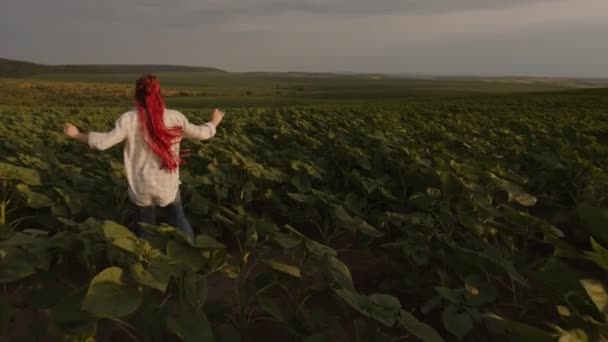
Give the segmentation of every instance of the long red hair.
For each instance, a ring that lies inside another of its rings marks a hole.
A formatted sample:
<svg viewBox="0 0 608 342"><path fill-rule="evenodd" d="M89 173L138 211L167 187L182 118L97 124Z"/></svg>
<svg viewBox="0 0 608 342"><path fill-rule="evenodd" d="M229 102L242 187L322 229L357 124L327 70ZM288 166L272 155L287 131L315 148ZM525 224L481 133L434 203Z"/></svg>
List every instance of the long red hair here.
<svg viewBox="0 0 608 342"><path fill-rule="evenodd" d="M136 83L135 96L135 103L137 108L141 131L146 144L162 161L161 168L174 172L183 161L180 156L173 153L171 147L181 139L183 132L183 127L166 127L164 121L165 101L162 95L160 83L155 75L146 75L139 78Z"/></svg>

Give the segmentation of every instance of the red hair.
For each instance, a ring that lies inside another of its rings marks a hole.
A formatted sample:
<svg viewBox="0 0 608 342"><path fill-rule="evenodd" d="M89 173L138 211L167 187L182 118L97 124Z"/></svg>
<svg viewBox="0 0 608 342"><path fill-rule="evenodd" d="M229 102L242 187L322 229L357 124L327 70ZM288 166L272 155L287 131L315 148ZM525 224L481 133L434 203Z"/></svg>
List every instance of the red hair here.
<svg viewBox="0 0 608 342"><path fill-rule="evenodd" d="M135 96L135 103L137 108L141 131L145 142L150 149L162 160L161 168L165 168L172 172L176 170L183 161L179 155L176 156L171 149L172 145L180 141L183 131L183 127L165 127L164 120L165 101L161 93L160 83L156 77L152 75L145 75L138 79L136 83Z"/></svg>

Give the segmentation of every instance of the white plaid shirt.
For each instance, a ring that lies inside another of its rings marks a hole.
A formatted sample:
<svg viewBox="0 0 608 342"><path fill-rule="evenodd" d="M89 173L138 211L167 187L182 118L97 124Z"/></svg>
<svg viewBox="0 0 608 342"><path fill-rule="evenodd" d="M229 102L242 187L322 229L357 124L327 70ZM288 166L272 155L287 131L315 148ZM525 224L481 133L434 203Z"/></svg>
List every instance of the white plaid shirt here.
<svg viewBox="0 0 608 342"><path fill-rule="evenodd" d="M137 111L130 111L123 114L117 121L113 130L105 133L95 132L89 133L88 143L91 148L98 150L105 150L125 140L124 151L124 163L129 189L128 193L131 200L138 206L149 206L154 205L165 206L175 201L180 182L179 175L179 167L174 173L161 169L161 159L152 152L145 143L140 129ZM216 132L215 126L210 122L200 125L194 125L181 113L175 110L165 109L164 116L164 122L167 127L179 126L183 128L183 138L205 140L214 136ZM172 148L174 155L179 154L179 141Z"/></svg>

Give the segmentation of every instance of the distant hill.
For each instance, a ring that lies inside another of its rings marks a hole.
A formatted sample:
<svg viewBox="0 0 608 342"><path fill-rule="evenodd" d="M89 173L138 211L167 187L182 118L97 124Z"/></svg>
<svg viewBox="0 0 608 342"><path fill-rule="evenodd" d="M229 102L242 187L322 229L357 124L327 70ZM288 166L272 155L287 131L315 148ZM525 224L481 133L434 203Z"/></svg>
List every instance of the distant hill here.
<svg viewBox="0 0 608 342"><path fill-rule="evenodd" d="M225 72L224 70L208 67L183 66L175 65L126 65L128 64L122 65L118 64L114 65L61 65L51 66L53 72L70 73L141 73L164 72Z"/></svg>
<svg viewBox="0 0 608 342"><path fill-rule="evenodd" d="M19 77L32 75L49 72L53 68L44 65L33 63L0 58L0 77Z"/></svg>
<svg viewBox="0 0 608 342"><path fill-rule="evenodd" d="M8 59L0 58L0 77L20 77L29 76L46 73L134 73L138 74L164 72L227 72L220 69L208 67L182 66L176 65L155 65L151 64L145 65L110 64L106 65L48 65Z"/></svg>

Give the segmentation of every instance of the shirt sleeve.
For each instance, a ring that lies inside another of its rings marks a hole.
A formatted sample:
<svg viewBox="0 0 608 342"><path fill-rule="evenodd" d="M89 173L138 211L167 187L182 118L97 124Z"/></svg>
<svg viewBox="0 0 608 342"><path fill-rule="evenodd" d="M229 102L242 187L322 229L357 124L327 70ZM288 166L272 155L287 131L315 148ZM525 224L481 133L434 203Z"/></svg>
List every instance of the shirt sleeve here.
<svg viewBox="0 0 608 342"><path fill-rule="evenodd" d="M195 140L207 140L213 137L216 133L216 128L215 126L211 121L201 125L197 125L190 123L186 117L182 114L181 116L184 138Z"/></svg>
<svg viewBox="0 0 608 342"><path fill-rule="evenodd" d="M88 143L91 148L98 150L105 150L125 140L127 136L129 120L129 116L125 113L116 121L115 126L110 132L90 132L88 136Z"/></svg>

